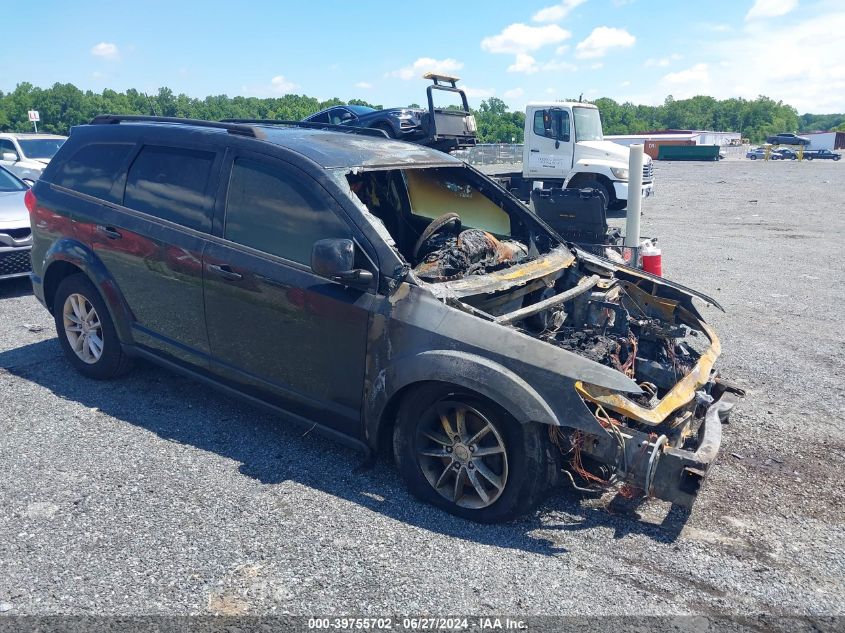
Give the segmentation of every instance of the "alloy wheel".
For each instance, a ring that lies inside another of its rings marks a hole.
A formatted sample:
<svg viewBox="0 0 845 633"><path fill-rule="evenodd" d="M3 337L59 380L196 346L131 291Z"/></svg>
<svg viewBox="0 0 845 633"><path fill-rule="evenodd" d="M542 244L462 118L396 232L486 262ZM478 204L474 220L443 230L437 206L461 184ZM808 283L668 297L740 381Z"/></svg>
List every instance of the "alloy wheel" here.
<svg viewBox="0 0 845 633"><path fill-rule="evenodd" d="M416 453L419 466L430 485L445 499L461 507L479 509L492 505L501 495L506 487L508 475L508 463L506 446L502 435L493 423L479 410L465 403L449 400L440 400L421 415L416 437Z"/></svg>
<svg viewBox="0 0 845 633"><path fill-rule="evenodd" d="M102 356L104 347L102 325L95 308L85 296L77 293L67 295L62 311L64 331L71 348L79 359L88 364L95 364Z"/></svg>

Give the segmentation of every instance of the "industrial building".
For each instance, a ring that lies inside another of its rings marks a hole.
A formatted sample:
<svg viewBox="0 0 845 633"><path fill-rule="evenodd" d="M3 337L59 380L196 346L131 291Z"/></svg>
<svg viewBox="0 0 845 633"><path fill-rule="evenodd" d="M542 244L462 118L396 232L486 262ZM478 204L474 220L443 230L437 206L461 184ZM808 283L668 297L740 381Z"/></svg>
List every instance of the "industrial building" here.
<svg viewBox="0 0 845 633"><path fill-rule="evenodd" d="M626 135L605 135L604 139L626 146L643 143L645 153L657 160L660 145L703 145L736 146L741 145L741 134L737 132L725 132L694 130L657 130L640 134Z"/></svg>
<svg viewBox="0 0 845 633"><path fill-rule="evenodd" d="M838 150L845 149L845 132L838 132L833 131L829 132L818 132L802 133L800 135L810 139L809 149L815 149Z"/></svg>

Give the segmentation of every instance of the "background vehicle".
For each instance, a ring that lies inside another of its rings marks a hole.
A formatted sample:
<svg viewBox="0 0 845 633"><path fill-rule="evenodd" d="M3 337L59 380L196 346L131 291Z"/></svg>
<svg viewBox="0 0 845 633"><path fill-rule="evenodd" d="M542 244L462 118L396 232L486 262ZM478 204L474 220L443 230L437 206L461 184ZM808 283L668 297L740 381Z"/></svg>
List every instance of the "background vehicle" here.
<svg viewBox="0 0 845 633"><path fill-rule="evenodd" d="M670 281L571 250L543 222L477 170L441 152L384 139L379 132L344 127L344 133L261 124L245 125L151 117L103 116L73 130L70 139L26 197L34 232L32 281L35 295L53 313L60 343L70 364L87 376L104 380L128 371L133 357L147 358L326 431L369 452L393 448L398 467L414 494L455 514L478 521L503 521L531 509L562 474L563 459L572 460L581 485L599 482L607 489L622 480L650 495L690 506L719 448L721 421L734 401L712 369L721 344L691 302L694 295L718 306L714 300Z"/></svg>
<svg viewBox="0 0 845 633"><path fill-rule="evenodd" d="M841 154L825 149L820 150L805 150L804 157L806 160L825 159L837 161L841 159Z"/></svg>
<svg viewBox="0 0 845 633"><path fill-rule="evenodd" d="M12 133L0 133L0 166L5 167L20 178L35 180L39 178L44 168L56 153L67 137L63 136L46 134Z"/></svg>
<svg viewBox="0 0 845 633"><path fill-rule="evenodd" d="M388 137L403 140L413 141L425 137L426 133L422 123L426 114L424 110L411 108L392 108L380 110L365 106L357 105L342 105L324 109L302 120L306 122L313 123L328 123L334 125L345 125L378 129L384 131Z"/></svg>
<svg viewBox="0 0 845 633"><path fill-rule="evenodd" d="M394 108L379 110L363 106L342 105L326 109L305 118L304 122L315 124L348 125L382 130L389 137L413 142L446 152L473 146L477 143L477 128L475 118L470 109L464 91L456 86L460 78L427 72L423 77L432 81L427 90L428 110L417 108ZM461 106L442 107L435 105L434 93L438 91L455 94L460 98Z"/></svg>
<svg viewBox="0 0 845 633"><path fill-rule="evenodd" d="M492 175L517 197L524 201L530 200L531 189L535 187L593 188L601 192L609 209L622 209L626 207L629 193L628 188L629 148L604 140L599 110L594 104L575 102L542 102L529 104L526 108L522 172L499 173ZM640 195L647 197L653 193L653 163L650 157L644 156L643 185Z"/></svg>
<svg viewBox="0 0 845 633"><path fill-rule="evenodd" d="M772 150L770 158L773 160L796 160L798 156L797 152L791 149L787 148L780 148Z"/></svg>
<svg viewBox="0 0 845 633"><path fill-rule="evenodd" d="M765 142L775 145L779 144L792 145L810 145L810 139L791 133L778 133L780 134L768 136Z"/></svg>
<svg viewBox="0 0 845 633"><path fill-rule="evenodd" d="M766 158L766 152L765 148L759 147L748 151L745 156L751 160L764 159Z"/></svg>
<svg viewBox="0 0 845 633"><path fill-rule="evenodd" d="M3 167L0 167L0 279L5 279L29 275L30 269L30 253L32 242L32 236L29 217L24 199L29 187Z"/></svg>

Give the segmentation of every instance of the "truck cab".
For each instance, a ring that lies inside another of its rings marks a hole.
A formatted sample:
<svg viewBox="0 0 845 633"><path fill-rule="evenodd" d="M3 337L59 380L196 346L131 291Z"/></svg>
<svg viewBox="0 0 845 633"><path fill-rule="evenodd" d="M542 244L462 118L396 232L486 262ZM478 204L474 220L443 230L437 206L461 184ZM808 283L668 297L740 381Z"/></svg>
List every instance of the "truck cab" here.
<svg viewBox="0 0 845 633"><path fill-rule="evenodd" d="M627 147L604 140L599 110L595 105L581 102L539 102L529 104L526 109L523 158L523 188L530 188L540 181L543 187L556 187L572 188L591 187L597 189L605 196L609 209L621 209L627 207L629 152ZM642 197L653 195L653 167L651 157L644 156Z"/></svg>

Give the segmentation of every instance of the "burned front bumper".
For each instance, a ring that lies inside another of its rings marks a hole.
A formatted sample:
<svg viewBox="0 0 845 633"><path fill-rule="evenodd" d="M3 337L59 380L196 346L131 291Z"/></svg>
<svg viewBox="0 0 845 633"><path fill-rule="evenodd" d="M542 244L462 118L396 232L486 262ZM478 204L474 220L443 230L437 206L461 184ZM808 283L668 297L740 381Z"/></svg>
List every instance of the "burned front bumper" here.
<svg viewBox="0 0 845 633"><path fill-rule="evenodd" d="M685 310L679 307L680 319L705 334L711 343L701 355L693 369L652 407L641 406L621 393L579 382L574 386L584 401L620 416L627 424L602 424L608 432L583 443L583 450L599 462L612 467L621 481L644 494L688 507L692 505L702 483L715 460L721 444L721 425L742 395L742 391L719 380L712 367L721 351L719 339L708 325Z"/></svg>
<svg viewBox="0 0 845 633"><path fill-rule="evenodd" d="M648 495L687 507L691 507L704 480L716 459L721 444L722 424L737 402L738 396L731 392L724 392L719 400L712 403L707 409L704 420L699 431L700 443L695 451L666 447L655 456L650 469L643 473L643 489Z"/></svg>

